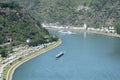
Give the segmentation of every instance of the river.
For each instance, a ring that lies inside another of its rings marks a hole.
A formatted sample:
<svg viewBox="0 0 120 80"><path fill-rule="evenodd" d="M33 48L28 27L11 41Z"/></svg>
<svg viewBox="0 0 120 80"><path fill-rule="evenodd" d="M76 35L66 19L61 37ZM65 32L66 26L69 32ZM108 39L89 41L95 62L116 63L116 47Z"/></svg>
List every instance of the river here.
<svg viewBox="0 0 120 80"><path fill-rule="evenodd" d="M54 34L58 35L62 40L62 44L58 47L47 52L41 55L26 62L20 66L16 69L13 76L13 80L120 80L120 38L117 38L103 35L91 33L85 33L81 32L74 34L68 35L70 34L65 34L65 35L56 31L49 31L52 32ZM59 53L60 51L64 51L65 52L64 55L57 60L55 59L55 55Z"/></svg>

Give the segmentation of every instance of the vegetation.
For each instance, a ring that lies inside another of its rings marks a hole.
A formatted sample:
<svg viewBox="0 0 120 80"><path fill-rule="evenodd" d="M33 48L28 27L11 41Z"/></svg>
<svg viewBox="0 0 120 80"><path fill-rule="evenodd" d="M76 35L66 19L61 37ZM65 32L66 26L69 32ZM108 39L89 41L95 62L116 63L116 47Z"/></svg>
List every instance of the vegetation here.
<svg viewBox="0 0 120 80"><path fill-rule="evenodd" d="M87 23L89 26L96 27L116 26L114 25L116 21L120 21L120 14L119 10L120 2L119 0L13 0L20 3L19 4L26 8L31 14L35 18L40 21L43 22L52 23L56 23L56 22L63 25L72 25L83 26L84 23ZM4 0L7 1L13 1L11 0Z"/></svg>
<svg viewBox="0 0 120 80"><path fill-rule="evenodd" d="M6 52L5 47L0 47L0 51L1 57L7 57L7 56Z"/></svg>
<svg viewBox="0 0 120 80"><path fill-rule="evenodd" d="M42 22L52 23L56 23L57 22L63 25L63 24L72 25L80 25L84 23L85 22L81 20L84 19L84 15L85 11L84 8L88 8L86 7L89 6L89 5L91 1L92 0L13 0L20 3L19 4L23 6L25 9L26 7L26 10L30 12L33 17ZM3 2L8 1L14 1L12 0L4 0L5 1ZM80 7L84 7L83 8L79 10L78 8L82 8ZM0 0L2 1L3 1L3 0ZM81 6L82 4L83 6Z"/></svg>
<svg viewBox="0 0 120 80"><path fill-rule="evenodd" d="M47 43L49 42L56 41L58 40L57 36L56 36L49 34L49 32L44 28L42 28L42 27L39 21L38 21L29 14L29 12L24 9L25 8L20 7L20 5L14 2L2 2L4 3L0 3L0 46L1 44L0 50L0 54L2 54L2 57L6 57L11 50L9 49L13 46L19 45L20 44L29 44L31 46L35 46L39 44ZM7 43L11 43L9 45L5 46L3 46ZM28 40L29 38L29 42L27 43L26 40Z"/></svg>
<svg viewBox="0 0 120 80"><path fill-rule="evenodd" d="M116 22L115 27L117 33L120 34L120 22Z"/></svg>

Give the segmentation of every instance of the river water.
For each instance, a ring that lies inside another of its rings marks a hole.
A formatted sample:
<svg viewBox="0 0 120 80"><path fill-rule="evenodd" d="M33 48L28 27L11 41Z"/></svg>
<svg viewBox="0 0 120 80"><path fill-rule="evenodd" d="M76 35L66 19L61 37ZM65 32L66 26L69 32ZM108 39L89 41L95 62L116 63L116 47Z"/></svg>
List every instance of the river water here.
<svg viewBox="0 0 120 80"><path fill-rule="evenodd" d="M37 57L30 60L22 65L16 69L14 74L13 76L13 80L120 80L120 38L110 37L108 36L91 33L85 33L81 32L74 34L68 35L70 34L63 34L56 31L50 31L53 33L59 36L62 40L62 44L58 47L43 54ZM57 60L55 59L55 55L59 53L60 51L64 51L65 52L64 55Z"/></svg>

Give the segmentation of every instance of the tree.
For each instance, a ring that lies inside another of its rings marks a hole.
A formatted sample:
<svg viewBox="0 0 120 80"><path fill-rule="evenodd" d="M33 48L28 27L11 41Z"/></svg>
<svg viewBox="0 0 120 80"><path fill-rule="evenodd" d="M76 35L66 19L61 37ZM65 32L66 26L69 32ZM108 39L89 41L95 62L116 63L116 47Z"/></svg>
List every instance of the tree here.
<svg viewBox="0 0 120 80"><path fill-rule="evenodd" d="M7 57L8 55L6 51L5 47L0 47L0 51L1 57Z"/></svg>
<svg viewBox="0 0 120 80"><path fill-rule="evenodd" d="M120 22L117 22L115 25L115 29L118 35L119 33L120 35Z"/></svg>

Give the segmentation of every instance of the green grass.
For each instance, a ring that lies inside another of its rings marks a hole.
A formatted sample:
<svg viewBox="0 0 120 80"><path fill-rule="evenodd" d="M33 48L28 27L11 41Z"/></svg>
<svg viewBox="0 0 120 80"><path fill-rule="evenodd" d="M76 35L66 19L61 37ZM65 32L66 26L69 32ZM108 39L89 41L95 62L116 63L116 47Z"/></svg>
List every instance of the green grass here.
<svg viewBox="0 0 120 80"><path fill-rule="evenodd" d="M17 61L14 61L11 65L7 66L3 73L3 80L6 79L7 74L9 70L13 65L14 67L14 63L15 64L20 60L15 60Z"/></svg>

